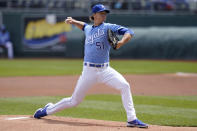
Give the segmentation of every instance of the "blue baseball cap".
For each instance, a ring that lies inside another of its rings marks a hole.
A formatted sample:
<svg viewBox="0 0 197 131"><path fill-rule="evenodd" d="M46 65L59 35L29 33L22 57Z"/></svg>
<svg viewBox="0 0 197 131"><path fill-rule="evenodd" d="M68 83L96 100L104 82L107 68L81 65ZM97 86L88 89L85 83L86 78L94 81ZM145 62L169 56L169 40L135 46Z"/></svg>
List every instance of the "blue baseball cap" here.
<svg viewBox="0 0 197 131"><path fill-rule="evenodd" d="M110 13L110 10L105 7L105 6L101 4L97 4L93 6L92 9L92 14L95 13L105 11L106 13Z"/></svg>

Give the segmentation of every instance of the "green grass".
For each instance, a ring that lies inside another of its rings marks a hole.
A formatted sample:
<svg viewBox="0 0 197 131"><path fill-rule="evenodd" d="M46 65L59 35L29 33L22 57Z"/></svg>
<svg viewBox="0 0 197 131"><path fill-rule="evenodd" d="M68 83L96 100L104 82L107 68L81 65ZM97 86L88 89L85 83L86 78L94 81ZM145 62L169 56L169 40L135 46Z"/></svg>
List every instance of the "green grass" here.
<svg viewBox="0 0 197 131"><path fill-rule="evenodd" d="M77 75L81 74L82 68L83 60L61 59L22 59L6 60L2 59L1 61L0 59L0 77L9 76L42 76L73 75ZM148 74L169 73L184 72L193 73L197 73L197 62L184 62L162 61L140 60L111 60L110 65L114 68L121 73L126 74Z"/></svg>
<svg viewBox="0 0 197 131"><path fill-rule="evenodd" d="M197 127L197 96L161 96L163 97L157 96L134 96L135 107L137 114L138 118L149 124L159 125L178 126L193 126ZM83 118L99 119L106 120L121 121L126 122L126 115L122 105L121 98L119 95L92 95L86 97L84 101L78 106L74 108L67 109L57 113L54 115L61 116ZM51 102L56 102L62 99L63 97L58 96L56 97L34 97L12 98L0 98L0 104L1 106L0 111L0 115L32 115L36 109L41 107L45 105L46 103Z"/></svg>
<svg viewBox="0 0 197 131"><path fill-rule="evenodd" d="M172 96L174 97L164 96L161 97L157 96L134 96L134 101L137 114L138 118L149 124L161 125L180 126L193 126L197 127L197 96ZM20 59L8 60L0 59L0 77L19 76L48 76L71 75L77 75L81 74L82 68L83 60L57 59ZM98 119L118 121L126 121L126 115L122 105L120 96L116 95L94 95L88 96L86 98L78 107L64 110L54 115L61 116L65 116L85 118ZM111 66L121 73L126 74L152 74L169 73L184 72L193 73L197 73L197 62L184 62L140 60L112 60L110 63ZM49 102L55 102L59 101L63 97L24 97L22 98L0 98L0 115L29 115L33 114L36 109L43 106Z"/></svg>

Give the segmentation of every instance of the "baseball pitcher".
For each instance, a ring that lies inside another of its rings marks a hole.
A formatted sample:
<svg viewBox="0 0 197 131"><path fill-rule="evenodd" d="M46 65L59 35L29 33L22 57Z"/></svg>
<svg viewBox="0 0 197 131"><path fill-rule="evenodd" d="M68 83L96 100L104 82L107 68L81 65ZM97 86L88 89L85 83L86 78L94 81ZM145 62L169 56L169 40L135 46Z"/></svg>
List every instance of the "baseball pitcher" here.
<svg viewBox="0 0 197 131"><path fill-rule="evenodd" d="M64 109L76 106L81 103L88 89L90 89L94 84L99 83L103 83L116 89L121 91L122 102L127 114L127 127L133 127L148 128L148 125L137 119L135 111L129 84L122 75L112 68L109 64L109 56L110 48L118 49L129 41L133 37L134 33L133 31L129 29L119 25L107 23L105 23L107 13L111 13L103 4L98 4L92 7L92 15L90 16L90 20L93 21L93 25L89 25L81 21L76 20L71 17L67 17L65 21L66 23L74 25L83 31L84 31L86 37L85 42L84 49L84 57L83 70L81 75L78 81L75 89L71 97L65 98L61 100L55 104L49 103L43 108L38 109L35 113L33 117L38 119L45 116L53 114ZM115 35L124 35L120 41Z"/></svg>

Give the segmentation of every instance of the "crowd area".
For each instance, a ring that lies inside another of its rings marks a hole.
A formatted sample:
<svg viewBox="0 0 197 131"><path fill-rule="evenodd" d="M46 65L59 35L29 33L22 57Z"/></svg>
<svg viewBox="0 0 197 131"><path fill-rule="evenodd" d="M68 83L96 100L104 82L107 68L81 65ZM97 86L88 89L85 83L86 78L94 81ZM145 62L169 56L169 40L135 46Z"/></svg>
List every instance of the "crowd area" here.
<svg viewBox="0 0 197 131"><path fill-rule="evenodd" d="M101 3L107 6L111 9L118 10L131 10L138 11L142 10L159 11L188 11L197 12L197 0L1 0L0 3L0 8L13 8L32 9L36 8L45 9L51 9L68 10L79 9L86 10L90 9L93 5L97 3Z"/></svg>

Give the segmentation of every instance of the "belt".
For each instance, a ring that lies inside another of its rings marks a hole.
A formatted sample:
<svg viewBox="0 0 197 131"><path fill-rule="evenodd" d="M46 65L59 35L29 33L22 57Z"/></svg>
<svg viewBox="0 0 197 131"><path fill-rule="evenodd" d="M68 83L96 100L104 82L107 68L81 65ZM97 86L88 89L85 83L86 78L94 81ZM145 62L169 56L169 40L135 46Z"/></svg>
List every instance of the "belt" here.
<svg viewBox="0 0 197 131"><path fill-rule="evenodd" d="M94 67L99 68L108 67L109 65L109 63L98 64L86 62L84 62L84 66Z"/></svg>

